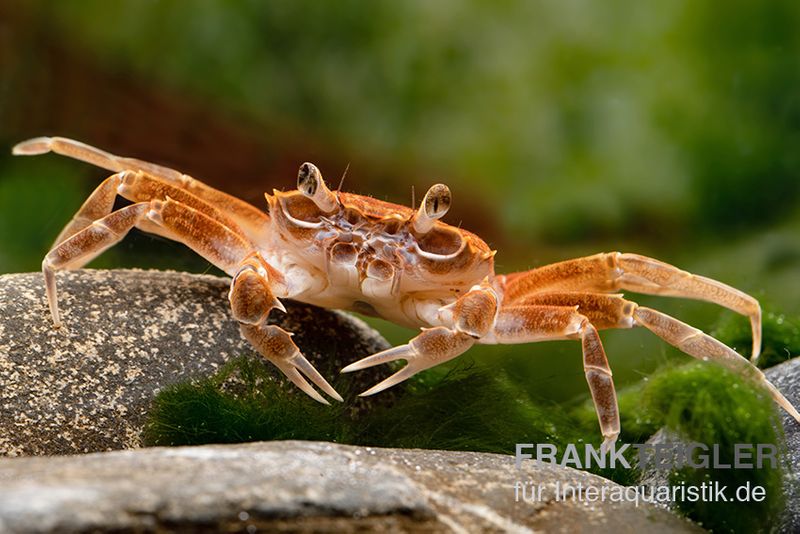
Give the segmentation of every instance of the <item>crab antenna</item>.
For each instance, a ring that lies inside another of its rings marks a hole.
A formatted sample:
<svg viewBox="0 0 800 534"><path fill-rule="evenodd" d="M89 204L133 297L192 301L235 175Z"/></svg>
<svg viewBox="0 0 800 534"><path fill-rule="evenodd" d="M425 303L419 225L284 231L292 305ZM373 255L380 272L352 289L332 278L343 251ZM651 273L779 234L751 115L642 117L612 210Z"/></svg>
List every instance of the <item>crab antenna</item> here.
<svg viewBox="0 0 800 534"><path fill-rule="evenodd" d="M434 184L425 195L418 209L412 217L411 222L416 233L423 234L431 230L435 221L445 215L449 209L451 204L451 194L449 188L443 184Z"/></svg>
<svg viewBox="0 0 800 534"><path fill-rule="evenodd" d="M322 177L322 174L316 166L307 162L301 165L298 172L297 189L304 195L312 200L323 212L330 213L336 208L337 203L335 194L329 190Z"/></svg>
<svg viewBox="0 0 800 534"><path fill-rule="evenodd" d="M337 193L341 191L346 176L349 170L350 164L350 162L348 162L345 169L343 173L339 184L336 191Z"/></svg>

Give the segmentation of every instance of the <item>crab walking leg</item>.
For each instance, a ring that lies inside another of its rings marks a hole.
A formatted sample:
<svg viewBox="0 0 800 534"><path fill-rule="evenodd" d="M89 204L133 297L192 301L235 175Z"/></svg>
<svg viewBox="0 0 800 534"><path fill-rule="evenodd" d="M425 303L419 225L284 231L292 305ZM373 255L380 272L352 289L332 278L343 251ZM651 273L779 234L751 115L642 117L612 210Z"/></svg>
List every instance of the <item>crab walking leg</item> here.
<svg viewBox="0 0 800 534"><path fill-rule="evenodd" d="M234 316L240 321L246 338L303 390L317 400L324 401L297 372L302 370L316 385L338 400L342 399L302 355L291 340L288 333L277 327L263 324L270 309L283 307L273 295L272 289L286 294L286 285L282 276L252 251L251 245L243 236L198 210L168 198L163 201L156 199L131 205L111 213L93 222L56 246L45 258L43 266L49 304L55 325L61 324L57 301L55 273L59 269L78 268L121 240L134 226L156 227L188 246L220 269L234 276L230 296ZM245 323L252 320L255 325Z"/></svg>
<svg viewBox="0 0 800 534"><path fill-rule="evenodd" d="M121 180L116 193L133 202L143 202L155 199L162 200L170 199L202 213L228 228L237 234L244 235L243 231L229 215L195 195L162 179L156 178L140 171L126 171L120 174Z"/></svg>
<svg viewBox="0 0 800 534"><path fill-rule="evenodd" d="M169 232L179 241L183 243L205 259L223 271L232 276L237 272L239 263L252 252L252 246L245 237L199 211L167 197L165 201L156 200L150 201L151 209L147 214L147 219Z"/></svg>
<svg viewBox="0 0 800 534"><path fill-rule="evenodd" d="M584 371L594 404L604 441L603 446L607 448L615 442L620 432L620 420L616 394L611 372L603 346L597 330L587 317L578 312L578 306L526 305L501 308L491 335L481 343L515 344L558 339L581 339Z"/></svg>
<svg viewBox="0 0 800 534"><path fill-rule="evenodd" d="M757 361L761 346L761 309L757 300L741 291L715 280L692 274L660 261L636 254L612 252L552 264L528 271L505 275L505 303L510 304L536 293L559 291L589 291L604 292L622 289L649 294L688 298L707 301L720 305L750 318L753 339L752 362Z"/></svg>
<svg viewBox="0 0 800 534"><path fill-rule="evenodd" d="M92 223L111 213L116 197L120 196L133 202L148 202L155 199L162 200L169 198L201 212L239 234L243 233L233 220L199 198L184 190L171 185L164 181L138 171L124 171L113 175L105 180L96 188L56 239L53 246L57 245ZM169 238L176 238L165 229L146 220L139 220L138 227L142 230Z"/></svg>
<svg viewBox="0 0 800 534"><path fill-rule="evenodd" d="M80 268L110 247L122 240L134 226L155 225L166 230L169 235L182 242L216 266L229 274L235 274L240 261L252 251L246 239L198 211L167 198L164 202L159 200L137 203L113 212L95 221L57 245L45 256L42 265L49 305L55 326L61 325L58 307L55 274L57 270Z"/></svg>
<svg viewBox="0 0 800 534"><path fill-rule="evenodd" d="M68 238L57 244L45 257L42 263L42 269L44 277L47 297L55 328L61 327L61 322L57 299L57 290L55 272L59 270L79 268L84 265L121 240L145 215L150 208L150 203L137 203L114 212L91 223Z"/></svg>
<svg viewBox="0 0 800 534"><path fill-rule="evenodd" d="M614 328L630 328L634 326L633 311L637 307L636 303L625 299L621 294L590 293L574 292L561 292L555 293L536 294L518 301L514 306L542 306L577 307L580 314L588 318L592 325L599 330Z"/></svg>
<svg viewBox="0 0 800 534"><path fill-rule="evenodd" d="M749 377L758 383L763 384L777 403L796 419L800 420L798 412L757 367L735 351L721 342L697 329L661 312L640 306L617 295L582 293L551 293L532 296L523 300L527 303L552 305L575 306L598 328L631 328L635 326L643 326L685 353L703 361L714 361L744 376Z"/></svg>
<svg viewBox="0 0 800 534"><path fill-rule="evenodd" d="M19 143L12 148L12 154L29 156L45 154L50 152L76 159L113 172L120 172L126 170L141 170L171 181L176 181L180 179L181 173L175 170L155 164L132 158L120 157L84 143L67 138L59 137L37 137Z"/></svg>
<svg viewBox="0 0 800 534"><path fill-rule="evenodd" d="M587 322L582 328L581 337L584 372L594 404L602 434L604 438L603 447L607 449L616 442L620 432L620 420L616 393L611 372L603 346L597 330L592 324Z"/></svg>
<svg viewBox="0 0 800 534"><path fill-rule="evenodd" d="M701 331L663 313L644 307L637 307L632 315L637 324L646 327L660 337L685 353L704 361L714 361L740 374L751 378L765 387L770 393L773 399L795 419L800 423L800 414L795 408L765 376L763 372L745 358L729 347Z"/></svg>
<svg viewBox="0 0 800 534"><path fill-rule="evenodd" d="M249 237L255 237L263 226L269 222L269 215L248 203L209 186L189 176L172 169L137 159L117 156L94 147L71 139L59 137L40 137L21 142L12 148L13 155L39 155L52 152L82 161L114 172L131 171L140 171L162 180L174 186L185 190L223 211L239 225L248 231Z"/></svg>
<svg viewBox="0 0 800 534"><path fill-rule="evenodd" d="M121 182L121 178L120 174L114 174L105 180L94 190L71 220L62 230L54 242L53 247L82 230L97 220L101 219L112 212L114 202L117 196L117 191Z"/></svg>

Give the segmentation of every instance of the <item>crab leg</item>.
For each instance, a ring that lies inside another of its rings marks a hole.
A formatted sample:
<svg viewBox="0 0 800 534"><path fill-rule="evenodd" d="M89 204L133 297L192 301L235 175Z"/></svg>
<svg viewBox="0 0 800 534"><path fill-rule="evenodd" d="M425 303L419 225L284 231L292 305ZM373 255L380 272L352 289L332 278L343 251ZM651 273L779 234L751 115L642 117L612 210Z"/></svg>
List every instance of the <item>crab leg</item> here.
<svg viewBox="0 0 800 534"><path fill-rule="evenodd" d="M577 306L579 311L586 316L599 328L631 328L635 326L643 326L683 352L702 361L713 361L739 374L750 378L762 385L769 391L774 401L800 422L800 415L788 400L766 378L762 371L734 350L707 334L670 316L652 309L639 306L634 302L625 299L620 295L581 293L552 293L532 296L522 300L533 305L542 305ZM505 313L505 309L501 309L500 318ZM502 324L498 317L498 325Z"/></svg>
<svg viewBox="0 0 800 534"><path fill-rule="evenodd" d="M124 171L113 175L102 182L92 193L55 240L54 246L60 243L97 220L111 213L116 197L120 196L133 202L148 202L155 199L162 200L171 199L203 213L238 234L244 234L234 221L212 206L185 190L171 185L164 181L138 171ZM138 225L140 229L172 239L177 239L164 228L143 218Z"/></svg>
<svg viewBox="0 0 800 534"><path fill-rule="evenodd" d="M237 234L244 235L244 231L239 227L230 215L218 209L213 205L184 189L140 171L126 171L121 173L121 181L117 189L117 193L125 198L134 202L148 201L155 199L164 200L168 198L200 212L228 228Z"/></svg>
<svg viewBox="0 0 800 534"><path fill-rule="evenodd" d="M505 304L511 304L537 293L556 291L584 291L605 292L623 289L641 293L688 298L707 301L723 306L748 317L751 324L753 342L752 361L757 361L761 346L761 308L753 297L718 281L686 272L666 263L636 254L612 252L557 263L524 272L505 275Z"/></svg>
<svg viewBox="0 0 800 534"><path fill-rule="evenodd" d="M56 328L61 325L57 299L55 272L61 269L78 268L121 240L135 226L148 230L155 227L188 246L213 264L234 277L229 297L235 318L239 321L243 333L262 355L277 366L291 381L317 401L326 402L299 374L299 369L325 392L338 400L342 399L304 357L290 338L290 334L278 327L264 324L270 308L284 308L274 296L273 289L285 295L286 287L282 276L251 250L252 246L243 236L200 211L167 197L164 201L156 199L127 206L90 223L54 247L43 260L43 268L49 305ZM96 202L80 212L75 220L80 221L82 216L104 207L109 203ZM108 198L111 194L104 188L96 197L103 199ZM109 188L115 183L111 180Z"/></svg>
<svg viewBox="0 0 800 534"><path fill-rule="evenodd" d="M454 358L468 350L479 338L487 333L492 325L497 308L497 296L492 288L486 284L472 289L452 304L440 309L440 315L444 315L448 324L453 323L453 329L442 326L425 329L407 344L395 347L370 356L346 366L341 372L346 373L402 359L408 362L406 366L393 375L360 395L365 396L372 395L399 383L419 372Z"/></svg>
<svg viewBox="0 0 800 534"><path fill-rule="evenodd" d="M770 393L775 402L783 408L796 420L800 423L800 414L795 408L765 376L763 372L742 356L721 342L697 329L658 311L643 307L639 307L633 312L636 323L647 328L666 341L687 354L704 361L714 361L742 375L747 376L762 384Z"/></svg>
<svg viewBox="0 0 800 534"><path fill-rule="evenodd" d="M134 227L149 223L164 229L172 236L187 245L213 264L230 274L235 273L239 261L251 251L251 246L244 238L200 212L169 199L165 201L155 200L148 202L140 202L113 212L94 221L56 245L45 257L42 264L49 304L56 328L61 324L57 301L55 270L74 269L81 267L118 242ZM74 222L78 226L83 223L78 216Z"/></svg>
<svg viewBox="0 0 800 534"><path fill-rule="evenodd" d="M170 181L179 181L182 173L172 169L132 158L120 157L84 143L67 138L59 137L37 137L19 143L12 148L13 155L39 155L52 152L85 162L104 169L115 172L126 170L141 170Z"/></svg>
<svg viewBox="0 0 800 534"><path fill-rule="evenodd" d="M117 191L121 181L120 174L114 174L105 180L94 190L71 220L62 230L54 242L53 247L54 247L94 222L106 216L112 212L114 202L117 196Z"/></svg>
<svg viewBox="0 0 800 534"><path fill-rule="evenodd" d="M79 268L84 265L121 240L144 216L150 208L150 203L145 202L131 205L109 214L87 225L69 237L57 243L55 247L46 255L42 263L42 267L48 301L55 328L61 327L60 316L57 299L57 290L55 272L59 270ZM73 226L81 225L81 221L74 221L61 233L63 234Z"/></svg>
<svg viewBox="0 0 800 534"><path fill-rule="evenodd" d="M388 378L359 395L368 396L378 393L403 381L420 372L452 359L465 352L475 343L475 339L467 334L443 327L437 327L424 330L407 344L395 347L370 356L344 367L340 372L347 373L402 359L408 362L406 366Z"/></svg>
<svg viewBox="0 0 800 534"><path fill-rule="evenodd" d="M291 334L278 326L267 324L267 319L270 311L275 307L285 313L285 309L274 293L274 289L286 294L286 286L282 276L257 254L253 254L242 262L239 270L232 281L229 298L233 315L239 321L242 334L258 351L261 355L276 366L295 384L303 391L317 401L325 404L329 403L302 377L301 372L324 392L339 401L344 400L303 355L291 338Z"/></svg>
<svg viewBox="0 0 800 534"><path fill-rule="evenodd" d="M269 220L269 215L250 204L209 186L189 176L169 168L132 158L121 157L71 139L59 137L39 137L19 143L12 149L13 155L38 155L52 152L89 163L113 172L132 171L141 171L173 186L184 190L223 211L240 226L246 230L249 237L255 237Z"/></svg>
<svg viewBox="0 0 800 534"><path fill-rule="evenodd" d="M561 339L580 339L582 346L584 373L592 396L604 441L603 446L608 447L616 441L620 431L620 421L616 394L611 372L603 346L597 330L587 317L578 312L578 306L555 305L524 305L501 308L491 334L480 343L512 344Z"/></svg>

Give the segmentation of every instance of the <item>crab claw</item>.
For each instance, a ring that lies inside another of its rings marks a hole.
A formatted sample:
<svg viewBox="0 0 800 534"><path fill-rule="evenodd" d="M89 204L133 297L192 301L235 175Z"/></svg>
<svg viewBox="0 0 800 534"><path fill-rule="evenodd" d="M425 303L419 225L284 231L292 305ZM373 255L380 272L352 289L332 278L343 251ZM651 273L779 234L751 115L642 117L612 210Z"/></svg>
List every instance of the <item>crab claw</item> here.
<svg viewBox="0 0 800 534"><path fill-rule="evenodd" d="M353 363L343 368L340 373L348 373L375 366L397 360L407 360L408 364L396 373L369 389L358 395L361 396L369 396L389 388L409 378L418 372L427 368L420 365L418 355L410 344L405 344L375 354Z"/></svg>
<svg viewBox="0 0 800 534"><path fill-rule="evenodd" d="M342 402L343 399L335 390L302 354L298 352L296 356L288 360L280 361L272 361L296 386L316 401L327 405L330 403L323 397L307 382L306 377L327 394L336 400Z"/></svg>
<svg viewBox="0 0 800 534"><path fill-rule="evenodd" d="M341 373L347 373L398 360L407 360L407 365L391 376L359 395L366 396L378 393L407 379L419 372L430 368L456 357L464 352L474 344L475 340L471 336L442 327L436 327L428 329L423 329L422 333L413 339L407 344L391 348L367 357L342 368Z"/></svg>
<svg viewBox="0 0 800 534"><path fill-rule="evenodd" d="M342 398L303 355L292 340L290 334L276 325L266 325L240 324L240 328L244 336L258 351L265 358L277 367L300 389L315 400L324 404L330 403L323 397L308 383L307 378L328 395L338 401L343 402Z"/></svg>

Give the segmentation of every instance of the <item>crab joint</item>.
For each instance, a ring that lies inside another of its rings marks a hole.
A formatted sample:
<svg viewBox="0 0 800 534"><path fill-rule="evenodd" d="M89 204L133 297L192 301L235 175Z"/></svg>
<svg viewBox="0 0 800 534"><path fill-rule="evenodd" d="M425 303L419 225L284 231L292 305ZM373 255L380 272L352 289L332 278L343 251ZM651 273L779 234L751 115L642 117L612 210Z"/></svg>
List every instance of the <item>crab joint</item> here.
<svg viewBox="0 0 800 534"><path fill-rule="evenodd" d="M449 188L443 184L434 184L428 191L422 201L419 208L412 217L411 222L416 233L423 234L431 230L435 221L443 217L449 209L451 204L451 194Z"/></svg>
<svg viewBox="0 0 800 534"><path fill-rule="evenodd" d="M258 324L265 320L271 310L275 308L284 312L286 311L282 304L273 294L266 279L255 271L251 266L245 266L235 277L231 285L229 293L229 299L234 318L241 323L250 324Z"/></svg>
<svg viewBox="0 0 800 534"><path fill-rule="evenodd" d="M329 190L322 177L322 174L316 166L307 162L301 165L298 172L297 187L301 193L312 200L323 212L328 213L332 212L336 207L337 203L335 194Z"/></svg>

